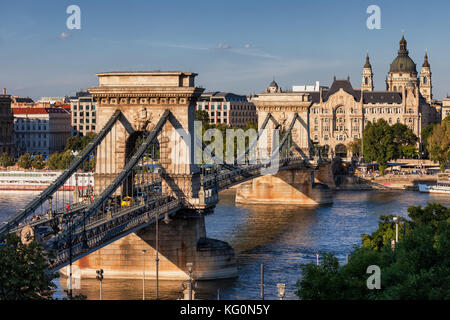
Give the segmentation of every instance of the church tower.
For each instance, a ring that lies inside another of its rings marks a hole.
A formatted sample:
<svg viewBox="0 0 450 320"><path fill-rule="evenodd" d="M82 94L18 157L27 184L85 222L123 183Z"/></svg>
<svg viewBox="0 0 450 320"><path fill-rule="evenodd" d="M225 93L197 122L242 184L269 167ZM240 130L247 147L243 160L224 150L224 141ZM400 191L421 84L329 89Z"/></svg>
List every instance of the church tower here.
<svg viewBox="0 0 450 320"><path fill-rule="evenodd" d="M373 83L373 74L372 69L369 58L368 54L367 52L366 58L366 62L363 69L362 78L362 88L361 86L362 91L373 91L374 88Z"/></svg>
<svg viewBox="0 0 450 320"><path fill-rule="evenodd" d="M428 61L428 57L427 52L425 54L424 61L420 75L420 92L421 94L425 99L428 103L431 103L432 97L432 89L431 74L430 65Z"/></svg>
<svg viewBox="0 0 450 320"><path fill-rule="evenodd" d="M398 56L392 61L386 82L387 91L402 92L405 87L410 81L417 86L418 84L416 65L413 60L409 57L409 53L407 49L407 42L403 34L399 44Z"/></svg>

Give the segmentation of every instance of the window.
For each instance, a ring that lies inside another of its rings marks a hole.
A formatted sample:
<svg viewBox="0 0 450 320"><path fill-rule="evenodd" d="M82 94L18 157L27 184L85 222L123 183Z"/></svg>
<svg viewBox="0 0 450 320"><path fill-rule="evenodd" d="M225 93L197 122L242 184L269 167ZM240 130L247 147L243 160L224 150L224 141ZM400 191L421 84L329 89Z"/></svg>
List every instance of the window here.
<svg viewBox="0 0 450 320"><path fill-rule="evenodd" d="M325 141L329 140L329 139L328 135L325 135L324 138Z"/></svg>
<svg viewBox="0 0 450 320"><path fill-rule="evenodd" d="M424 77L423 79L423 83L426 84L427 84L428 80L427 77Z"/></svg>

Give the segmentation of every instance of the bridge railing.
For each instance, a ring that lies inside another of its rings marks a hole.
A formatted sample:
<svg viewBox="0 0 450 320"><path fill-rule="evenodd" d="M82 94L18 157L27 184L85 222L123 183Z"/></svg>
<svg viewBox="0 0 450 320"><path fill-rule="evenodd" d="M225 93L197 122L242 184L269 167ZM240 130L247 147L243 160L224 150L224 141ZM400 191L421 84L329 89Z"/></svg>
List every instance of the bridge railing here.
<svg viewBox="0 0 450 320"><path fill-rule="evenodd" d="M57 210L59 206L72 202L67 195L61 194L58 200L59 191L78 170L82 168L85 163L88 162L88 170L94 170L90 166L89 160L95 155L97 148L114 126L121 116L121 111L117 110L99 132L96 136L72 162L66 170L40 194L21 210L8 219L6 224L0 227L0 236L2 236L20 224L24 220L31 215L38 213L41 215L48 211ZM74 188L79 188L76 184ZM88 183L90 186L90 181Z"/></svg>

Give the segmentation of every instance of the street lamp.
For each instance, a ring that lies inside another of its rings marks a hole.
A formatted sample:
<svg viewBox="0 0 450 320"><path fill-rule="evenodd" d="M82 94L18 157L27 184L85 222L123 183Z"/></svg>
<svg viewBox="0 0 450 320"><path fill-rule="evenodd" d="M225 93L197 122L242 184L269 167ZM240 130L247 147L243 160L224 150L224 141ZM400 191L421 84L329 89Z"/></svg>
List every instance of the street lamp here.
<svg viewBox="0 0 450 320"><path fill-rule="evenodd" d="M393 220L396 226L396 238L395 240L397 244L399 240L398 239L398 217L393 217Z"/></svg>
<svg viewBox="0 0 450 320"><path fill-rule="evenodd" d="M319 263L319 253L316 253L316 264L318 267Z"/></svg>
<svg viewBox="0 0 450 320"><path fill-rule="evenodd" d="M278 298L279 296L280 300L284 300L283 299L285 295L285 289L286 285L284 284L277 284L278 294Z"/></svg>
<svg viewBox="0 0 450 320"><path fill-rule="evenodd" d="M96 270L97 275L96 278L100 283L100 300L102 300L102 287L103 273L103 269L98 269L100 270Z"/></svg>
<svg viewBox="0 0 450 320"><path fill-rule="evenodd" d="M145 300L145 256L146 250L142 250L143 260L143 270L142 287L142 300Z"/></svg>

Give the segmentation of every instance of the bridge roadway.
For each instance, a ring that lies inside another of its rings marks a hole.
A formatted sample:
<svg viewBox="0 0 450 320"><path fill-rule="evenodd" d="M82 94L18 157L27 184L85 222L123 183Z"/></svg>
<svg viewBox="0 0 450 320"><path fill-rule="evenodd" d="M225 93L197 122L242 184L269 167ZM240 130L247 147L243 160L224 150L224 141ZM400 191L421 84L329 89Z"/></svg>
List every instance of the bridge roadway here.
<svg viewBox="0 0 450 320"><path fill-rule="evenodd" d="M72 205L70 211L64 210L59 210L55 212L52 218L43 219L27 224L35 230L37 237L43 244L46 249L54 252L54 259L51 263L51 268L55 270L59 269L127 235L146 227L159 219L167 219L182 208L189 208L189 204L181 198L177 198L159 193L146 194L148 198L133 196L130 206L115 206L107 205L96 214L84 220L84 224L71 231L74 221L82 219L87 206L84 202ZM222 170L221 172L203 177L202 182L205 194L205 202L214 205L218 199L218 192L235 185L260 176L263 169L267 169L272 163L244 165L232 170ZM292 157L279 160L279 171L307 165L302 157ZM12 231L20 232L22 225Z"/></svg>
<svg viewBox="0 0 450 320"><path fill-rule="evenodd" d="M29 223L25 218L35 211L45 201L51 198L70 176L80 168L83 163L112 129L115 123L121 119L121 111L116 111L97 137L63 174L62 178L58 178L48 189L23 210L13 217L1 230L20 232L28 239L35 239L41 242L46 249L54 252L55 257L51 264L51 269L58 269L125 236L149 225L162 218L167 219L181 209L199 209L182 194L174 195L155 193L147 194L147 198L133 196L142 193L142 185L134 184L133 192L123 193L134 197L130 206L120 206L117 211L117 194L121 192L119 188L125 184L128 178L132 178L134 169L139 167L139 161L144 159L150 146L154 142L171 115L170 109L165 111L155 126L147 135L142 143L120 172L116 174L112 182L92 202L85 204L81 203L73 204L70 210L56 210L49 218ZM279 152L286 143L298 115L296 114L276 151L270 159L259 159L259 164L233 165L218 165L224 169L211 175L200 175L200 186L199 199L204 208L213 208L217 202L219 191L262 175L273 174L278 170L307 167L316 165L308 162L304 157L289 157L278 159ZM250 147L242 156L248 154ZM275 169L272 173L270 168Z"/></svg>

